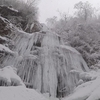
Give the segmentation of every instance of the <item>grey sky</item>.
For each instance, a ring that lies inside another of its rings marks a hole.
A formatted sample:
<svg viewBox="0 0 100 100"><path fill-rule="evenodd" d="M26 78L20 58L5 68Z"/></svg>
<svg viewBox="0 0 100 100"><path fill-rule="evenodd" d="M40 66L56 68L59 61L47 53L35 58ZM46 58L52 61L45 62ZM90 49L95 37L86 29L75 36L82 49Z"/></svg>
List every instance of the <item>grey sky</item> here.
<svg viewBox="0 0 100 100"><path fill-rule="evenodd" d="M58 11L68 13L68 11L70 15L71 14L73 13L73 9L74 5L80 1L88 1L95 7L99 7L100 3L100 0L40 0L39 7L39 18L40 22L45 22L46 19L54 16L58 16L59 18L59 14Z"/></svg>

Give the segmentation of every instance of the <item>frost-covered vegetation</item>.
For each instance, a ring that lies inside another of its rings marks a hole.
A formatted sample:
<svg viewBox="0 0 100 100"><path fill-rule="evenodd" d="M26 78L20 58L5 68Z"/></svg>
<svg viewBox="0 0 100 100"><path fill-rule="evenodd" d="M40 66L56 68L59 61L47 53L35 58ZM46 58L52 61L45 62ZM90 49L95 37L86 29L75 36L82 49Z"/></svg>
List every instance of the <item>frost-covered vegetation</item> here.
<svg viewBox="0 0 100 100"><path fill-rule="evenodd" d="M27 17L28 22L29 20L32 21L37 20L38 15L37 17L38 12L37 9L38 11L37 4L39 0L27 0L26 2L23 0L1 0L0 3L0 5L9 6L7 7L12 7L13 11L15 9L21 12L22 12L22 13L24 17ZM31 18L31 19L30 20L30 18Z"/></svg>
<svg viewBox="0 0 100 100"><path fill-rule="evenodd" d="M27 32L32 33L33 31L37 31L36 30L36 27L38 31L38 27L37 24L39 24L38 21L38 9L37 4L39 0L27 0L26 2L23 0L1 0L0 3L0 12L1 16L5 17L14 24L21 29L22 29ZM35 30L34 28L32 32L31 30L35 24Z"/></svg>
<svg viewBox="0 0 100 100"><path fill-rule="evenodd" d="M70 45L78 50L82 55L86 62L87 62L88 66L92 68L92 64L93 66L94 64L96 68L97 66L95 64L99 62L100 58L100 15L98 13L99 11L92 7L92 5L87 2L80 2L78 3L74 6L75 12L74 16L70 16L67 12L67 15L66 13L64 14L60 13L61 17L61 19L57 20L57 17L55 17L47 19L47 24L49 28L50 28L58 34L64 39L65 43L65 44Z"/></svg>

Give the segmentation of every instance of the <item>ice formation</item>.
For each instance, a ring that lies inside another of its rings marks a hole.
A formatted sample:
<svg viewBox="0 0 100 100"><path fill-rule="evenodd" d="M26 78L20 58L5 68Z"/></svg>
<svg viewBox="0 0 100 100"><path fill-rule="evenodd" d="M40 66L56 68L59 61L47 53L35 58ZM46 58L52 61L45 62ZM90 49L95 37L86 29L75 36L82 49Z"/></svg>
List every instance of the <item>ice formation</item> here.
<svg viewBox="0 0 100 100"><path fill-rule="evenodd" d="M5 46L4 48L5 44L0 44L5 50L5 52L0 53L0 67L10 66L12 65L18 69L18 74L24 82L27 85L31 87L29 88L33 88L37 90L42 93L49 93L49 96L58 97L63 97L70 94L77 85L79 78L76 73L72 73L69 71L74 70L76 70L81 72L85 71L85 72L89 71L89 69L87 65L83 59L80 53L73 48L69 46L64 45L64 44L60 36L59 36L55 33L45 28L45 30L40 32L36 32L32 34L29 34L20 30L15 27L12 28L13 25L11 24L3 18L0 17L0 20L3 20L2 23L6 23L7 25L5 26L10 27L11 31L8 35L7 33L7 38L10 42L11 40L10 45L7 41L9 47ZM12 54L8 53L10 52L15 52ZM6 51L9 51L7 54ZM2 36L3 38L5 37L3 36Z"/></svg>

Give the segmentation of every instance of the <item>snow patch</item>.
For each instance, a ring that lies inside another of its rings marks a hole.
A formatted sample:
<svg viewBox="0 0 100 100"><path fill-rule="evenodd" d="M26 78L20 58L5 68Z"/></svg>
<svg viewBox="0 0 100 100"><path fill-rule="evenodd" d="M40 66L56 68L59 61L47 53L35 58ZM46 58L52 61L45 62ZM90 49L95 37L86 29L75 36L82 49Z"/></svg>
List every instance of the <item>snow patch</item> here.
<svg viewBox="0 0 100 100"><path fill-rule="evenodd" d="M0 36L0 40L1 39L6 41L7 39L7 38Z"/></svg>
<svg viewBox="0 0 100 100"><path fill-rule="evenodd" d="M13 54L16 52L11 51L9 48L4 46L5 45L0 44L0 51L7 52Z"/></svg>
<svg viewBox="0 0 100 100"><path fill-rule="evenodd" d="M10 66L7 66L1 69L0 70L0 81L2 81L6 83L7 85L11 85L12 83L16 85L17 86L24 86L25 88L25 85L22 81L20 77L16 74L17 69Z"/></svg>
<svg viewBox="0 0 100 100"><path fill-rule="evenodd" d="M79 55L81 54L75 49L70 46L60 45L61 48L66 49L70 51Z"/></svg>

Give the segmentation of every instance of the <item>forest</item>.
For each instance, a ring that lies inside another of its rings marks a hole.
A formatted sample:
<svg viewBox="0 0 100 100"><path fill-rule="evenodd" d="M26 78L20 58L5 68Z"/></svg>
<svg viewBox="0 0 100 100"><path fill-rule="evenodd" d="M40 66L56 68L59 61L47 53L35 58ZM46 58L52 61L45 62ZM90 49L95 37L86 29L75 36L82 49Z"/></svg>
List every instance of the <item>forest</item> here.
<svg viewBox="0 0 100 100"><path fill-rule="evenodd" d="M56 19L58 18L55 16L52 18L48 18L46 22L47 22L47 26L58 34L62 37L65 43L66 44L71 46L78 50L82 55L85 60L90 68L94 67L92 66L98 67L100 58L100 28L100 14L98 9L92 7L92 5L87 1L88 2L83 2L81 1L74 5L75 13L73 15L69 15L69 13L63 13L59 12L59 13L61 17L60 19Z"/></svg>

